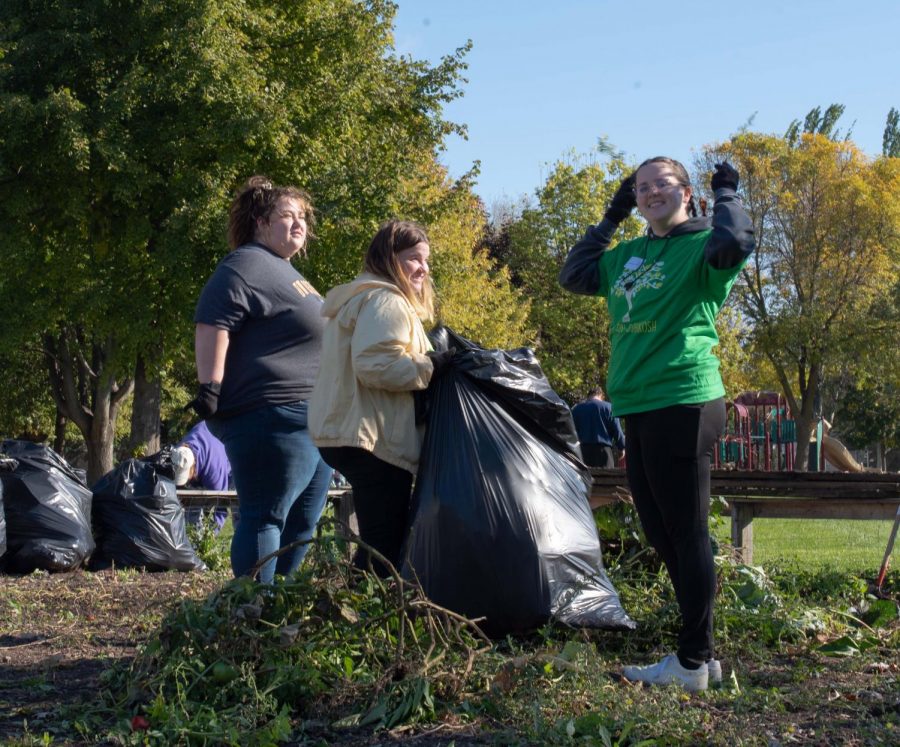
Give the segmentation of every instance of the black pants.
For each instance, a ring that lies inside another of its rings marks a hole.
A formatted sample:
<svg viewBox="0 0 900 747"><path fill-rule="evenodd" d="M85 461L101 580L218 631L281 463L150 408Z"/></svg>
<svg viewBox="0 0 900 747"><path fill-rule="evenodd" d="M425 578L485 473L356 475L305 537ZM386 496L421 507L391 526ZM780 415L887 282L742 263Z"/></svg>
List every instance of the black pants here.
<svg viewBox="0 0 900 747"><path fill-rule="evenodd" d="M713 609L716 584L716 575L708 528L710 493L710 464L712 451L725 426L725 404L723 398L697 405L680 405L627 416L626 464L628 480L641 523L648 540L660 555L671 577L682 619L677 652L682 665L695 669L713 656Z"/></svg>
<svg viewBox="0 0 900 747"><path fill-rule="evenodd" d="M595 443L582 443L581 447L583 459L588 466L605 469L611 469L615 467L615 455L612 447L603 444Z"/></svg>
<svg viewBox="0 0 900 747"><path fill-rule="evenodd" d="M323 459L346 478L352 487L353 501L361 539L383 555L399 570L401 563L401 553L408 529L411 491L413 476L410 472L383 461L364 449L349 447L327 447L319 449ZM354 564L360 568L368 568L370 560L369 553L361 550L355 555ZM372 558L372 567L378 575L385 576L389 573L383 563Z"/></svg>

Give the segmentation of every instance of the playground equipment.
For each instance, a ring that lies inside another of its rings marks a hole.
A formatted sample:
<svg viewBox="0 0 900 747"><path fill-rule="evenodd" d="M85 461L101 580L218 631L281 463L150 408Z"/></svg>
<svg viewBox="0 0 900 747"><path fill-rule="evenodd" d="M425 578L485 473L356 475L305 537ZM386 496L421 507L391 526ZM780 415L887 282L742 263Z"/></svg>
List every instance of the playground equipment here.
<svg viewBox="0 0 900 747"><path fill-rule="evenodd" d="M779 392L744 392L727 405L726 433L720 440L713 466L743 470L792 471L796 460L797 430L785 398ZM826 461L838 471L856 473L867 471L839 440L829 435L831 424L822 419L814 432L809 464L810 471L824 471Z"/></svg>
<svg viewBox="0 0 900 747"><path fill-rule="evenodd" d="M824 459L840 471L851 472L863 472L867 470L858 462L854 458L847 448L838 440L824 434L822 444Z"/></svg>
<svg viewBox="0 0 900 747"><path fill-rule="evenodd" d="M786 399L778 392L746 392L727 404L726 431L714 456L714 467L719 468L725 466L743 470L788 471L793 469L796 456L796 424L790 417Z"/></svg>

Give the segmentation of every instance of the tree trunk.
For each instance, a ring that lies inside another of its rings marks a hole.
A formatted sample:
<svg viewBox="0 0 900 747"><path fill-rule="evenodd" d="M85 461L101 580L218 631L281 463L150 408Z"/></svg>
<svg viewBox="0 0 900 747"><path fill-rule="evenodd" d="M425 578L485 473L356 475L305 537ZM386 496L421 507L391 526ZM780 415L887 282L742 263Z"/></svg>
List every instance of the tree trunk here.
<svg viewBox="0 0 900 747"><path fill-rule="evenodd" d="M53 447L55 452L61 455L64 453L65 443L65 434L68 421L64 413L57 407L56 412Z"/></svg>
<svg viewBox="0 0 900 747"><path fill-rule="evenodd" d="M115 356L117 345L112 337L102 340L90 341L81 329L62 329L57 334L44 336L45 353L52 393L58 409L65 417L75 423L84 437L88 461L87 478L89 486L113 468L114 462L115 425L122 400L133 391L134 383L131 377L119 383L110 371L109 363Z"/></svg>
<svg viewBox="0 0 900 747"><path fill-rule="evenodd" d="M115 444L115 428L117 412L117 408L113 403L111 387L108 382L98 382L91 421L90 438L86 438L88 461L87 475L88 485L92 485L104 475L113 469L115 462L114 448Z"/></svg>
<svg viewBox="0 0 900 747"><path fill-rule="evenodd" d="M803 363L798 367L796 389L792 386L786 370L775 357L769 356L780 382L792 416L796 424L796 453L793 471L802 472L808 471L809 463L810 439L816 428L818 420L816 413L816 402L820 388L820 373L818 365Z"/></svg>
<svg viewBox="0 0 900 747"><path fill-rule="evenodd" d="M147 365L143 356L139 355L135 369L133 402L129 443L129 454L136 456L145 456L159 451L161 442L161 423L160 412L162 395L161 378L157 371L148 376Z"/></svg>

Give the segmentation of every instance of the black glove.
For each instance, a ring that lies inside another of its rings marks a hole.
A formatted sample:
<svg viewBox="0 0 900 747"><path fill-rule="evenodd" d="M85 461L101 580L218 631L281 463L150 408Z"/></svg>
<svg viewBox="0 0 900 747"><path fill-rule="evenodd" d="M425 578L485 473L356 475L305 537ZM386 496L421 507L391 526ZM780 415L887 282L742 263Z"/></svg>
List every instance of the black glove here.
<svg viewBox="0 0 900 747"><path fill-rule="evenodd" d="M220 382L210 382L199 385L195 398L182 409L186 411L190 409L194 410L202 419L207 419L216 413L221 386Z"/></svg>
<svg viewBox="0 0 900 747"><path fill-rule="evenodd" d="M715 171L712 176L710 184L713 192L720 188L729 188L737 192L739 180L739 175L736 169L730 165L726 160L723 163L715 164Z"/></svg>
<svg viewBox="0 0 900 747"><path fill-rule="evenodd" d="M431 359L433 366L432 380L440 376L447 367L457 351L456 347L452 347L444 351L429 351L425 354Z"/></svg>
<svg viewBox="0 0 900 747"><path fill-rule="evenodd" d="M632 173L621 182L609 205L604 217L617 225L627 218L637 203L635 189L636 173Z"/></svg>

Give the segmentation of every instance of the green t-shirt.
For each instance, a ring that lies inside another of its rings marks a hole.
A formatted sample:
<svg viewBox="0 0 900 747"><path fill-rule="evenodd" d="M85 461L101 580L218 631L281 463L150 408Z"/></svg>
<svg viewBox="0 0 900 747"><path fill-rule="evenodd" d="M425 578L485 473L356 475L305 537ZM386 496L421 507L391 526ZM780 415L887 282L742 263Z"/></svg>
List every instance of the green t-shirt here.
<svg viewBox="0 0 900 747"><path fill-rule="evenodd" d="M718 361L711 349L719 343L714 321L744 263L718 271L705 260L704 251L711 229L666 238L642 237L623 242L600 256L600 296L606 296L610 319L611 357L607 381L608 394L616 417L680 404L694 404L725 396Z"/></svg>

